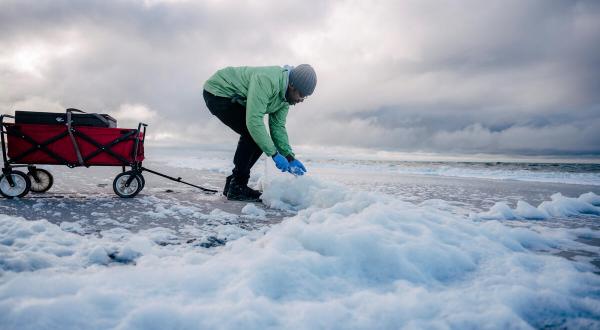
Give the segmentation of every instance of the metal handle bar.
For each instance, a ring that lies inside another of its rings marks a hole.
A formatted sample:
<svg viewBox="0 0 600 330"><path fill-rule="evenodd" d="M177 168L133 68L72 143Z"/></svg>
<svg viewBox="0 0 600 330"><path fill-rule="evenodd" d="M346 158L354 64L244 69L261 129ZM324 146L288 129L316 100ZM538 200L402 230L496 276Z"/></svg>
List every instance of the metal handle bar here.
<svg viewBox="0 0 600 330"><path fill-rule="evenodd" d="M66 112L76 112L85 113L87 112L78 109L72 108L68 108L67 107Z"/></svg>
<svg viewBox="0 0 600 330"><path fill-rule="evenodd" d="M169 179L173 181L182 183L202 190L203 191L212 193L216 193L219 191L215 190L206 188L199 186L183 181L181 177L176 178L166 175L162 173L151 170L141 166L140 170L149 172L162 177Z"/></svg>

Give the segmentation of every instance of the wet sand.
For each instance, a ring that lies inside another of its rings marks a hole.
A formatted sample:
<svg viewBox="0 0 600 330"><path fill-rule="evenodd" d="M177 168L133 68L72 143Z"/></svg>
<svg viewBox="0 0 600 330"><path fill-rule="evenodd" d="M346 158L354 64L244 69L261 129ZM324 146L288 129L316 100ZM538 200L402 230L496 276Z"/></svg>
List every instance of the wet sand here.
<svg viewBox="0 0 600 330"><path fill-rule="evenodd" d="M270 209L261 204L254 204L265 212L265 216L259 219L254 215L241 212L248 203L227 201L220 193L226 174L210 171L171 167L158 162L145 162L147 167L204 187L220 190L218 194L207 194L198 189L145 172L146 186L137 197L129 199L119 198L112 190L113 179L122 170L117 167L68 168L64 166L45 166L54 176L54 184L49 192L41 194L28 194L25 198L12 200L0 199L0 213L22 217L29 220L45 219L56 224L75 222L82 226L74 231L84 234L114 228L123 228L134 231L158 227L169 228L181 234L183 241L191 238L183 233L191 226L208 232L220 224L232 224L248 231L277 223L293 213ZM320 179L336 181L358 190L375 191L393 195L403 200L418 203L432 199L441 199L455 206L463 213L487 211L494 203L503 201L514 207L519 199L536 206L557 192L574 197L587 192L600 193L599 186L450 177L414 175L395 175L373 172L359 172L337 169L315 169L309 174ZM588 227L600 231L600 225L596 216L548 220L545 226Z"/></svg>

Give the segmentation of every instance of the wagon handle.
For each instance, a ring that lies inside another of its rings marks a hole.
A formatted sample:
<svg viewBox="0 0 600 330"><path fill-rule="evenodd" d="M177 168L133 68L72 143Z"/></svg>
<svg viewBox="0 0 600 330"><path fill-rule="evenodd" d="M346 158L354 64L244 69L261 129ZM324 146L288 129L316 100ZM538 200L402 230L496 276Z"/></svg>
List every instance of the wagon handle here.
<svg viewBox="0 0 600 330"><path fill-rule="evenodd" d="M67 107L66 112L74 112L87 113L83 111L78 109L72 108L68 108Z"/></svg>
<svg viewBox="0 0 600 330"><path fill-rule="evenodd" d="M210 189L199 186L183 181L181 177L177 177L177 178L169 176L165 174L148 169L144 167L140 167L141 172L142 171L146 171L154 174L168 179L173 181L182 183L199 189L206 192L211 193L216 193L219 191L212 189Z"/></svg>

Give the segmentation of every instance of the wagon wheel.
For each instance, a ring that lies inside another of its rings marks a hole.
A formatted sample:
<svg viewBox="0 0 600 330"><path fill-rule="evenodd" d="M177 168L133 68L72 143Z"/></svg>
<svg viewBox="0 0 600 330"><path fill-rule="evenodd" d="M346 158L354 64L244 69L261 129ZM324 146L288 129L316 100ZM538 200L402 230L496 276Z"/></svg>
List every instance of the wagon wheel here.
<svg viewBox="0 0 600 330"><path fill-rule="evenodd" d="M133 197L138 194L141 190L142 186L142 182L137 173L133 171L128 171L118 174L113 182L113 189L116 194L120 197L125 198L129 198ZM128 186L127 182L133 175L133 178Z"/></svg>
<svg viewBox="0 0 600 330"><path fill-rule="evenodd" d="M29 191L31 186L31 182L26 174L22 172L18 171L11 171L9 174L13 182L12 187L10 184L7 177L3 173L0 177L0 194L5 197L11 199L15 197L22 197L26 195Z"/></svg>
<svg viewBox="0 0 600 330"><path fill-rule="evenodd" d="M28 172L28 176L31 183L31 187L30 188L32 192L37 193L41 193L45 192L49 190L53 184L53 177L49 171L42 169L36 169Z"/></svg>
<svg viewBox="0 0 600 330"><path fill-rule="evenodd" d="M145 179L141 173L137 173L137 175L141 182L141 186L140 191L145 187Z"/></svg>
<svg viewBox="0 0 600 330"><path fill-rule="evenodd" d="M145 186L145 179L141 173L139 172L135 172L136 176L137 176L141 183L141 185L139 185L138 190L136 194L136 195L140 192L142 191Z"/></svg>

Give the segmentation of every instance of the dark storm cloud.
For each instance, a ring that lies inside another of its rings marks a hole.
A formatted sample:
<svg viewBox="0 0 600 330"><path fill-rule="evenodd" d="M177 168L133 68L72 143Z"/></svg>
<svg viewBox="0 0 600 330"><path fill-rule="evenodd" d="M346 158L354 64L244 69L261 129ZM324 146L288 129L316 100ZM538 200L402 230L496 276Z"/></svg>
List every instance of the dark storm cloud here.
<svg viewBox="0 0 600 330"><path fill-rule="evenodd" d="M155 141L212 143L235 140L207 113L201 95L202 83L218 68L230 65L272 65L312 63L320 78L316 93L303 104L293 107L287 122L292 143L353 146L405 151L433 151L525 153L600 154L600 3L593 1L466 1L448 2L424 1L308 1L298 2L276 1L0 1L0 106L6 113L15 108L50 110L72 107L115 113L130 125L138 119L148 121Z"/></svg>
<svg viewBox="0 0 600 330"><path fill-rule="evenodd" d="M231 3L181 2L148 4L142 1L15 1L0 3L0 26L3 32L0 42L4 49L17 49L40 43L49 50L42 62L50 62L40 68L43 79L28 78L27 73L8 70L1 76L7 84L12 81L10 89L1 94L4 108L10 108L21 103L34 106L40 102L27 102L41 98L67 106L77 106L85 109L117 111L124 104L143 104L162 117L157 129L169 131L174 135L190 139L198 138L198 132L205 131L204 123L209 119L201 96L202 84L214 70L226 65L266 64L263 57L286 52L286 37L296 29L305 28L303 23L308 20L317 20L320 12L325 12L327 8L317 3L294 6L265 2L256 6ZM74 43L74 55L56 58L53 53L62 43ZM318 9L315 14L306 8Z"/></svg>

